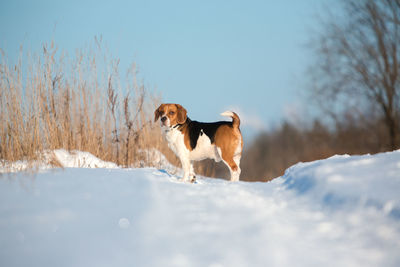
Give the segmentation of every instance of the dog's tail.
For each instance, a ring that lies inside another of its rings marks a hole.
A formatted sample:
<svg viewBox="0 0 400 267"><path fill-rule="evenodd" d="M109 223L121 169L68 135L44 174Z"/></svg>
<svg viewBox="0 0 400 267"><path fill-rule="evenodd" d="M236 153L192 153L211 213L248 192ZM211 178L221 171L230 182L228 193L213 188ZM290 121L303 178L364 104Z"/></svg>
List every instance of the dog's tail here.
<svg viewBox="0 0 400 267"><path fill-rule="evenodd" d="M240 119L238 115L234 112L230 111L226 111L222 113L219 115L230 117L233 119L232 123L234 128L239 128L240 124Z"/></svg>

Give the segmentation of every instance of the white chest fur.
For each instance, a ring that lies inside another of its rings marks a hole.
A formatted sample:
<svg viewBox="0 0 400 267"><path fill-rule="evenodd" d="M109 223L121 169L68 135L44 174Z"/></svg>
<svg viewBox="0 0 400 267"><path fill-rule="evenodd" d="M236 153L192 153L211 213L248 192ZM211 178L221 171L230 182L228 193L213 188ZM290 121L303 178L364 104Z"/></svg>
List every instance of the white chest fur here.
<svg viewBox="0 0 400 267"><path fill-rule="evenodd" d="M188 153L190 151L185 147L184 140L184 135L178 130L174 128L171 129L167 128L168 129L163 129L164 136L168 143L168 145L173 152L179 157L188 157Z"/></svg>

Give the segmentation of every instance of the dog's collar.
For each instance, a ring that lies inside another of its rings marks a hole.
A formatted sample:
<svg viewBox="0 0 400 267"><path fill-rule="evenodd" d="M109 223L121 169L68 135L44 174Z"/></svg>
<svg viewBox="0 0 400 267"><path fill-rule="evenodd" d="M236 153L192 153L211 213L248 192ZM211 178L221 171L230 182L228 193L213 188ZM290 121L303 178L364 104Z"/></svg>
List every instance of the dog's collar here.
<svg viewBox="0 0 400 267"><path fill-rule="evenodd" d="M187 117L186 121L185 122L181 124L177 124L169 128L174 129L180 129L182 126L191 122L191 120Z"/></svg>
<svg viewBox="0 0 400 267"><path fill-rule="evenodd" d="M182 124L177 124L173 126L167 127L163 130L166 132L166 133L171 131L175 129L178 129L179 130L186 122Z"/></svg>

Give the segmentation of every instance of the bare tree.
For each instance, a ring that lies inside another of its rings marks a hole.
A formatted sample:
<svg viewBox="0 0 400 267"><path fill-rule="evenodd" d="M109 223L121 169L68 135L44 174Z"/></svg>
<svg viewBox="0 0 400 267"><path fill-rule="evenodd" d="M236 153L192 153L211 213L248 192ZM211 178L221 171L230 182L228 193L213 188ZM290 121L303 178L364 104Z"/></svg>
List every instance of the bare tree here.
<svg viewBox="0 0 400 267"><path fill-rule="evenodd" d="M311 69L311 74L313 78L313 93L324 107L331 112L335 113L333 106L356 110L362 114L368 110L377 110L385 122L390 140L390 149L395 149L399 147L398 137L400 132L400 51L400 0L345 0L341 2L344 11L323 20L322 31L313 43L317 58Z"/></svg>

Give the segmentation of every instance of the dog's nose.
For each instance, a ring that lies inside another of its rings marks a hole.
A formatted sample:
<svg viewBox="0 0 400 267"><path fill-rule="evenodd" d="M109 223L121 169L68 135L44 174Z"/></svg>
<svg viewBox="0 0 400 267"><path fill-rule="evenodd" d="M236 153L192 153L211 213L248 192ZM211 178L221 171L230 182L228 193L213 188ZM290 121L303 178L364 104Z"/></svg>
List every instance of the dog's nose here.
<svg viewBox="0 0 400 267"><path fill-rule="evenodd" d="M161 122L165 122L167 118L168 117L162 117L161 120Z"/></svg>

